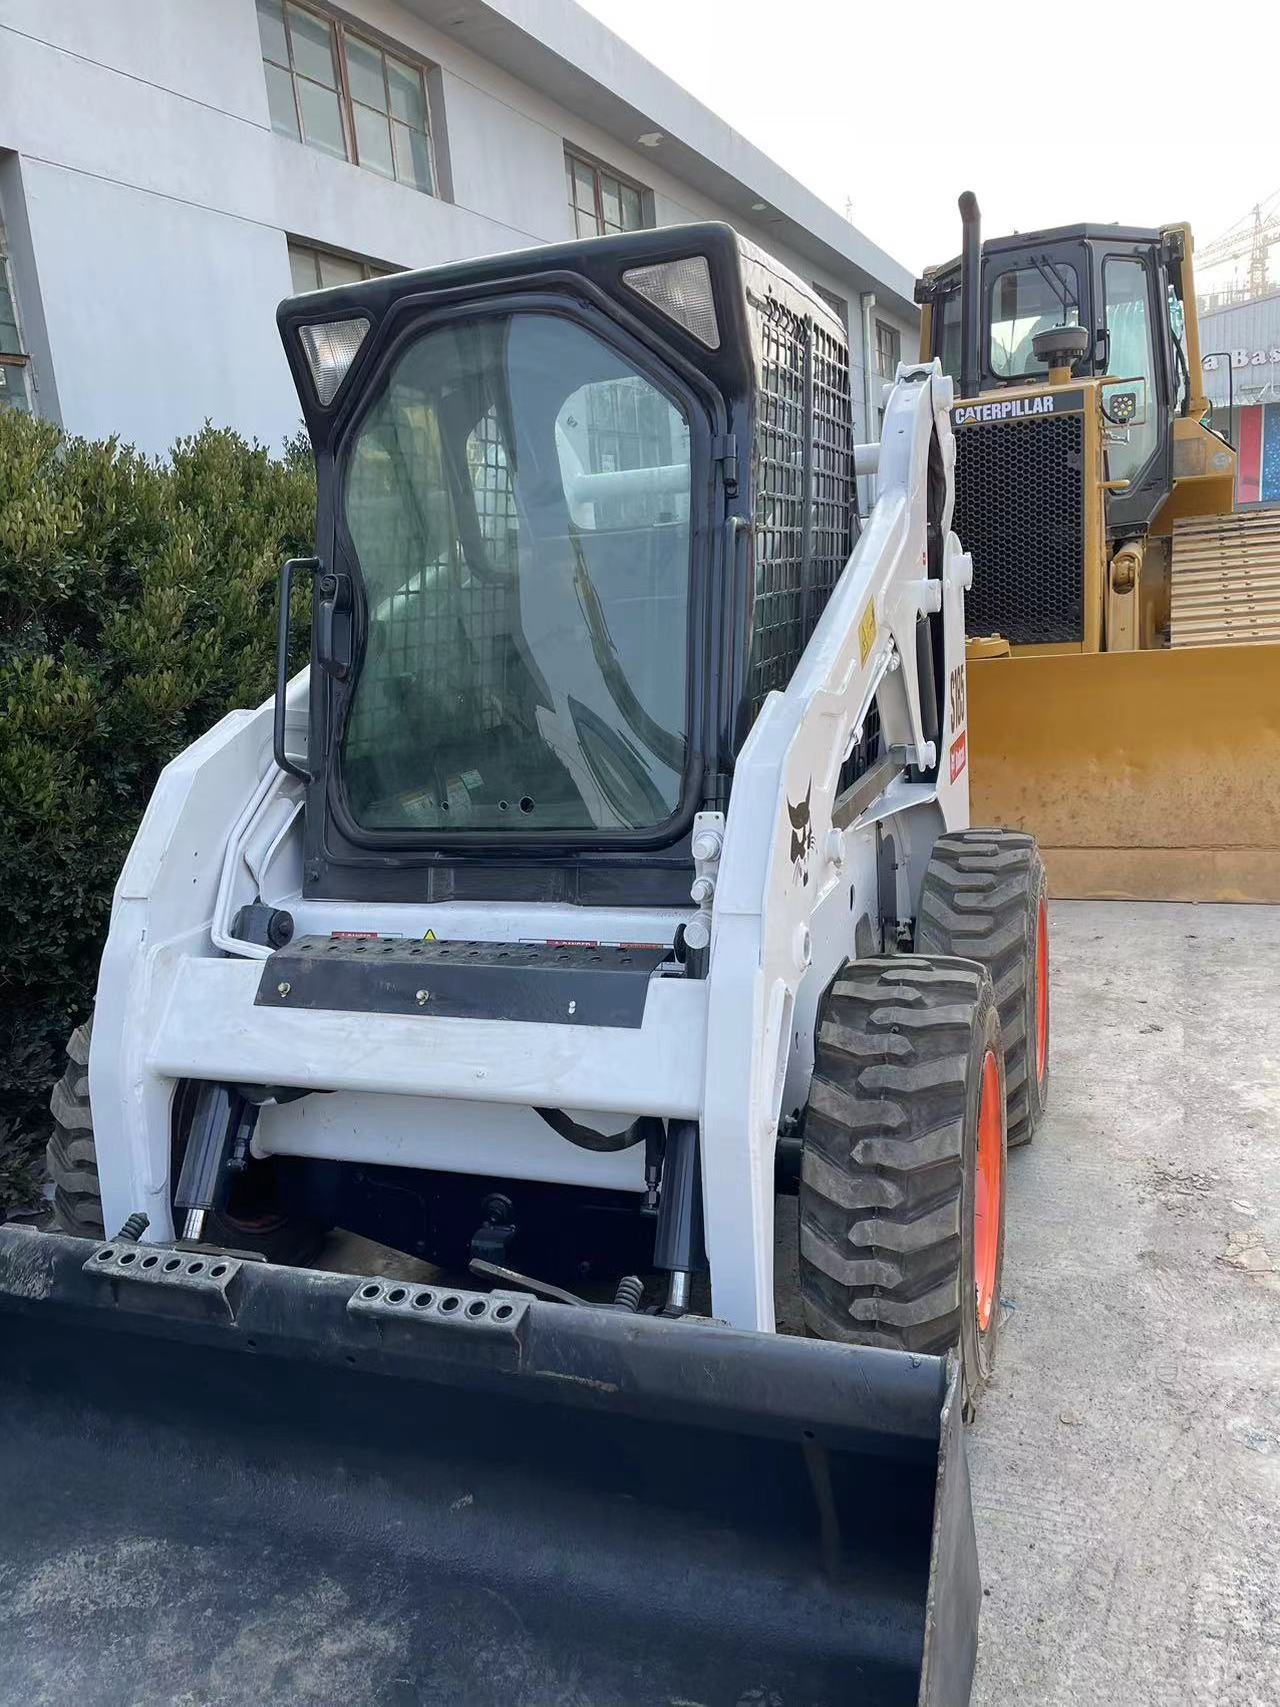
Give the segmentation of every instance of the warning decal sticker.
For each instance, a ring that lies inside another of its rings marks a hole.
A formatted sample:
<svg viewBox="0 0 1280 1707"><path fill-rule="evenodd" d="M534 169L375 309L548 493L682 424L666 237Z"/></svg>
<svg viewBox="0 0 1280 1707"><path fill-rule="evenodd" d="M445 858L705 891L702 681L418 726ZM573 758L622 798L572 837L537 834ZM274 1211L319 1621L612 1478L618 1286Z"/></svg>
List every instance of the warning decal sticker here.
<svg viewBox="0 0 1280 1707"><path fill-rule="evenodd" d="M877 629L874 601L867 604L867 606L860 620L858 629L861 665L865 666L876 641Z"/></svg>

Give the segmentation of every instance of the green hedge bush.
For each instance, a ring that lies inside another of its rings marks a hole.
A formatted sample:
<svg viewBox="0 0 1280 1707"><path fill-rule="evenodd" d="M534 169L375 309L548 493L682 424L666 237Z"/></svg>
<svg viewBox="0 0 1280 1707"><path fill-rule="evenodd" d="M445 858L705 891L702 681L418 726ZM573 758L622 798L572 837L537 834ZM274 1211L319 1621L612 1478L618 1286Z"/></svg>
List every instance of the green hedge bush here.
<svg viewBox="0 0 1280 1707"><path fill-rule="evenodd" d="M0 1205L32 1195L48 1127L47 1102L69 1032L91 1006L113 887L161 766L232 707L258 704L270 690L274 664L274 614L280 561L313 549L315 491L309 445L299 438L280 460L230 432L209 427L176 445L167 461L149 459L118 443L72 440L47 424L0 407Z"/></svg>

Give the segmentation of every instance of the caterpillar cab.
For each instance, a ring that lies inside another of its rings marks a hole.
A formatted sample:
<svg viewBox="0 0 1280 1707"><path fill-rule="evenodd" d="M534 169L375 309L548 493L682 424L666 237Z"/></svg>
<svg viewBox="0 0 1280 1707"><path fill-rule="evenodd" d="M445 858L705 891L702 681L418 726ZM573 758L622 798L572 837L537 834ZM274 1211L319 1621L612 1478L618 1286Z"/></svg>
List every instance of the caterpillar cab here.
<svg viewBox="0 0 1280 1707"><path fill-rule="evenodd" d="M967 606L969 711L975 751L971 786L976 816L1036 833L1058 896L1280 901L1280 587L1274 519L1260 511L1233 512L1236 456L1204 397L1190 229L1079 225L981 241L976 200L963 197L964 254L919 280L923 355L938 358L957 384L955 526L975 564L975 581Z"/></svg>
<svg viewBox="0 0 1280 1707"><path fill-rule="evenodd" d="M1032 1137L1048 1096L1049 989L1044 867L1029 835L970 827L963 616L971 566L952 527L953 387L936 362L899 368L880 446L855 444L846 331L812 292L724 225L694 225L469 261L291 299L278 317L318 464L317 555L284 568L274 701L227 717L163 772L117 888L92 1019L72 1037L49 1151L59 1230L0 1229L0 1700L455 1704L857 1702L863 1707L960 1707L969 1697L981 1600L961 1422L990 1376L999 1332L1007 1147ZM400 1253L372 1276L311 1267L332 1228ZM292 632L311 611L310 661L291 678ZM860 527L855 479L875 471L880 496ZM780 1334L775 1283L793 1315Z"/></svg>

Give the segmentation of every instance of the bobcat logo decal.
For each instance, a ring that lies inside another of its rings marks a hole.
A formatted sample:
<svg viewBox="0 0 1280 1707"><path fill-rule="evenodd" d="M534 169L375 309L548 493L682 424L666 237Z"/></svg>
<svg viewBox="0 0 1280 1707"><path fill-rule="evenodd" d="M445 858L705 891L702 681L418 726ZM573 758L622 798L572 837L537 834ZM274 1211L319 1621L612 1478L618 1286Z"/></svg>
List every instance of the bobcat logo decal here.
<svg viewBox="0 0 1280 1707"><path fill-rule="evenodd" d="M812 783L811 778L806 794L802 801L794 804L788 800L787 807L791 827L790 854L794 872L803 885L807 885L809 859L815 840L811 824L811 805Z"/></svg>

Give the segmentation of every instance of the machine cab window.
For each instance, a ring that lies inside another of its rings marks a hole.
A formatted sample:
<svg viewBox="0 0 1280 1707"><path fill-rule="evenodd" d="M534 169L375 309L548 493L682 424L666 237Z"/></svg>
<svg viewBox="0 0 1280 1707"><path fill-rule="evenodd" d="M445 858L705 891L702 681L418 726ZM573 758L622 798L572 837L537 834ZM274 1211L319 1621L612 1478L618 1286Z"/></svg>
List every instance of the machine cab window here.
<svg viewBox="0 0 1280 1707"><path fill-rule="evenodd" d="M399 357L356 434L347 463L344 513L366 595L366 637L341 744L341 776L348 811L361 831L522 833L654 829L679 807L686 753L690 542L690 434L682 408L608 343L562 315L517 313L440 326L414 340Z"/></svg>
<svg viewBox="0 0 1280 1707"><path fill-rule="evenodd" d="M1077 270L1071 263L1046 257L1033 257L996 275L991 284L989 362L991 373L999 383L1039 379L1048 372L1047 363L1035 354L1034 341L1036 334L1064 325L1080 325L1080 290Z"/></svg>
<svg viewBox="0 0 1280 1707"><path fill-rule="evenodd" d="M1156 373L1148 271L1142 259L1130 256L1108 256L1102 266L1108 353L1107 372L1123 383L1105 387L1106 411L1113 428L1107 448L1108 472L1112 480L1135 480L1158 448L1159 426L1152 403L1156 393Z"/></svg>

